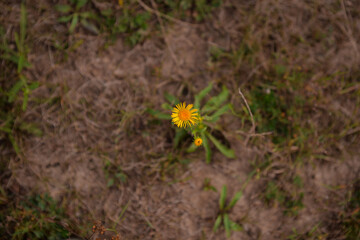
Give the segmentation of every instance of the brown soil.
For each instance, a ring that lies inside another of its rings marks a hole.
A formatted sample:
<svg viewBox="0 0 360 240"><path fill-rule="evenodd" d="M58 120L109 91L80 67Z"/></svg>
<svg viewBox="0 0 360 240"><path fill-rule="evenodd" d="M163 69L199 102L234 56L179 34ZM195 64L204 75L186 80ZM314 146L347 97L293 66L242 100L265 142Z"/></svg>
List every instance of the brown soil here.
<svg viewBox="0 0 360 240"><path fill-rule="evenodd" d="M12 175L7 184L9 190L20 194L23 190L29 194L47 192L58 201L65 202L68 214L79 224L89 223L89 234L93 220L103 220L106 227L114 226L123 208L128 204L123 220L116 225L116 229L124 239L225 239L225 231L211 232L218 210L219 193L203 190L204 178L210 178L213 186L219 191L223 185L228 185L228 197L241 188L254 168L252 162L262 162L268 152L276 159L257 177L252 178L244 190L243 196L230 214L232 220L242 224L244 231L234 232L230 239L285 239L295 228L298 233L305 233L321 222L320 232L328 239L337 239L341 234L331 227L342 200L360 173L360 153L354 147L360 136L335 143L337 149L327 150L329 158L323 161L310 156L302 165L291 164L291 154L276 153L269 136L253 138L247 145L242 136L234 132L244 127L238 117L228 115L221 120L223 133L236 153L236 159L228 159L216 152L210 165L205 163L203 150L190 155L172 148L173 129L170 122L164 121L161 125L152 123L153 118L145 112L148 107L159 109L164 100L163 92L169 92L188 102L192 102L192 95L211 82L227 84L231 92L231 100L238 112L243 110L242 100L237 92L238 87L250 83L269 69L272 49L281 48L293 54L288 58L293 66L299 65L308 69L317 69L316 78L338 71L355 71L359 66L360 16L353 14L346 17L344 12L331 13L329 9L337 1L315 1L317 6L296 1L226 1L214 14L211 20L197 24L170 21L165 24L165 35L158 32L131 49L121 38L106 49L104 37L81 32L69 38L69 42L83 41L79 47L69 53L65 62L50 44L55 35L67 32L65 27L57 23L54 15L39 11L40 7L50 8L52 1L43 0L28 6L29 34L34 41L28 58L34 67L25 74L41 83L33 93L31 98L53 100L38 104L33 103L23 118L37 123L45 133L42 137L28 136L22 139L23 158L13 157L9 165ZM304 206L297 216L285 215L281 206L266 203L263 194L269 180L297 173L303 180ZM237 63L236 74L231 64L208 66L210 46L219 46L228 51L235 50L244 39L263 48L254 57L259 66L253 68L248 64ZM357 105L348 98L332 98L329 92L321 92L328 97L323 106L328 106L342 118L360 119ZM310 45L295 45L292 36L301 36L305 39L313 38L317 30L331 26L335 28L326 47L313 40ZM127 181L108 188L104 169L106 161L118 167L127 175ZM1 3L0 7L12 10L2 12L2 20L11 32L19 14L19 3ZM188 165L177 164L167 172L163 170L169 155L192 160ZM320 127L328 120L320 105L311 121ZM360 7L357 1L344 1L346 6L359 14ZM315 92L320 90L310 78L309 84ZM339 191L327 186L344 186ZM214 93L221 87L216 85Z"/></svg>

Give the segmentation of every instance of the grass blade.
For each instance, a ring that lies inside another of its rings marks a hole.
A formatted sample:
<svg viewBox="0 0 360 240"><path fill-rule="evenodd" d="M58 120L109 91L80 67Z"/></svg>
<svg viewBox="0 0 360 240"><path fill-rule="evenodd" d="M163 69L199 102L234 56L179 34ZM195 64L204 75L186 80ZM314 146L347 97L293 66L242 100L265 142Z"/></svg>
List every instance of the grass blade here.
<svg viewBox="0 0 360 240"><path fill-rule="evenodd" d="M65 13L67 13L71 11L72 10L71 6L67 5L56 5L55 8L58 12Z"/></svg>
<svg viewBox="0 0 360 240"><path fill-rule="evenodd" d="M213 232L216 232L219 227L221 224L222 220L222 216L220 215L219 215L216 220L213 228Z"/></svg>
<svg viewBox="0 0 360 240"><path fill-rule="evenodd" d="M211 122L216 122L219 118L219 117L225 113L229 110L230 110L230 108L229 104L227 104L225 105L219 109L211 116L211 120L208 121Z"/></svg>
<svg viewBox="0 0 360 240"><path fill-rule="evenodd" d="M227 187L224 185L222 189L219 201L219 204L220 210L223 210L225 206L226 200L227 191Z"/></svg>
<svg viewBox="0 0 360 240"><path fill-rule="evenodd" d="M235 154L233 150L228 148L222 144L214 137L209 133L206 134L209 138L214 144L222 154L229 158L235 158Z"/></svg>
<svg viewBox="0 0 360 240"><path fill-rule="evenodd" d="M231 227L229 218L228 214L224 214L224 225L226 233L227 238L229 238L231 235Z"/></svg>
<svg viewBox="0 0 360 240"><path fill-rule="evenodd" d="M14 101L17 95L17 94L21 89L24 85L25 84L23 80L21 79L15 83L13 87L12 87L8 93L8 102L10 103Z"/></svg>
<svg viewBox="0 0 360 240"><path fill-rule="evenodd" d="M171 105L175 105L179 103L179 99L177 98L173 95L166 92L165 93L164 95L166 99L170 104Z"/></svg>
<svg viewBox="0 0 360 240"><path fill-rule="evenodd" d="M232 199L228 206L227 205L226 209L229 210L234 207L234 206L241 197L242 195L242 191L239 191L239 193L238 191Z"/></svg>
<svg viewBox="0 0 360 240"><path fill-rule="evenodd" d="M243 229L243 227L235 222L234 222L230 220L230 226L231 230L236 231L242 231Z"/></svg>
<svg viewBox="0 0 360 240"><path fill-rule="evenodd" d="M200 107L200 101L211 91L212 87L213 86L211 82L210 82L208 86L201 91L200 92L199 94L195 95L194 107L197 109L201 108Z"/></svg>
<svg viewBox="0 0 360 240"><path fill-rule="evenodd" d="M219 95L210 99L205 105L202 109L201 112L204 113L211 112L215 110L220 107L220 105L224 103L227 99L229 95L229 92L225 85L224 87L223 85L222 91Z"/></svg>
<svg viewBox="0 0 360 240"><path fill-rule="evenodd" d="M78 21L78 14L74 14L72 20L71 24L69 28L69 32L72 33L73 33L73 32L75 29L77 25Z"/></svg>
<svg viewBox="0 0 360 240"><path fill-rule="evenodd" d="M203 133L201 133L201 137L203 141L203 145L205 149L206 155L206 163L208 163L208 165L211 161L211 157L212 155L210 146L207 138L205 134Z"/></svg>
<svg viewBox="0 0 360 240"><path fill-rule="evenodd" d="M174 139L174 148L177 148L180 142L183 138L187 136L187 132L185 130L181 129L180 130L176 129L176 133Z"/></svg>
<svg viewBox="0 0 360 240"><path fill-rule="evenodd" d="M25 50L23 49L25 41L26 27L26 9L24 4L22 2L21 6L21 10L20 23L20 44L22 47L21 51Z"/></svg>
<svg viewBox="0 0 360 240"><path fill-rule="evenodd" d="M146 111L147 112L155 117L159 119L167 120L171 120L171 116L170 114L166 114L159 111L148 108Z"/></svg>

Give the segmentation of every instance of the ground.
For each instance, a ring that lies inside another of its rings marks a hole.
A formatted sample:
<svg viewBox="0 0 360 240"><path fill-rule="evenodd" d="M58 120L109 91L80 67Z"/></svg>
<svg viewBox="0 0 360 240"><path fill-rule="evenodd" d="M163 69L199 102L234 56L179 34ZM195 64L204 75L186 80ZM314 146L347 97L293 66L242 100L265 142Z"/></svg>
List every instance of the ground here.
<svg viewBox="0 0 360 240"><path fill-rule="evenodd" d="M26 23L25 51L16 42L15 32L21 36L21 1L4 1L0 3L3 46L1 50L1 112L0 125L1 159L0 232L7 239L47 239L50 235L60 239L60 229L67 236L83 239L110 238L118 233L121 239L227 239L223 224L215 233L213 227L220 211L219 200L223 186L227 187L227 204L239 190L243 194L228 212L229 218L240 226L228 239L360 239L360 150L360 71L360 5L357 0L311 1L283 0L259 1L232 0L216 1L84 1L84 5L74 10L82 1L58 0L25 1ZM231 109L214 123L209 123L209 130L221 143L234 151L235 158L227 158L211 142L212 160L207 164L203 145L190 154L186 151L193 139L189 133L175 146L177 127L148 110L155 110L170 115L172 111L162 109L168 94L188 103L193 103L196 95L211 83L213 87L201 103L205 103L226 88L230 92L226 101ZM28 85L38 83L30 92L26 108L22 108L28 86L24 84L11 102L15 84L24 75ZM31 65L19 70L19 59L15 63L6 57L9 52L4 46L15 51L14 56L24 55ZM72 24L58 19L70 14L77 13L80 19L92 15L72 29ZM42 222L26 219L29 212L43 217ZM72 10L60 9L60 5L71 6ZM103 235L98 230L102 225L106 230ZM33 196L46 200L29 200ZM47 207L40 207L43 201Z"/></svg>

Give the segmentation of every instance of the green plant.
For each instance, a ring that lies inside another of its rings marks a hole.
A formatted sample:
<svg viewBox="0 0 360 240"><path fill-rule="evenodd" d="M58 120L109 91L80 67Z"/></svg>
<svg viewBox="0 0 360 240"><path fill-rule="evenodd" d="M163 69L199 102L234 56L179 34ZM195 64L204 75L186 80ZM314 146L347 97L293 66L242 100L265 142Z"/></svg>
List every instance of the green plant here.
<svg viewBox="0 0 360 240"><path fill-rule="evenodd" d="M133 46L142 41L143 41L146 35L146 31L148 28L148 23L147 23L151 16L150 12L140 12L133 10L132 6L124 5L122 9L120 14L115 13L113 10L109 9L100 12L102 16L101 22L104 27L105 25L105 30L109 35L110 40L114 41L119 34L125 34L125 40L132 46Z"/></svg>
<svg viewBox="0 0 360 240"><path fill-rule="evenodd" d="M195 140L187 149L187 153L194 152L199 146L196 145L196 139L201 139L200 146L201 144L205 147L206 162L210 163L212 155L210 140L218 150L225 156L229 158L235 158L235 152L224 144L211 133L212 132L211 127L219 120L221 116L229 111L231 107L230 103L226 103L229 95L228 89L223 85L222 90L219 95L211 98L200 108L201 102L212 89L213 85L210 83L209 85L197 94L195 96L194 106L197 111L198 109L198 120L196 120L194 124L176 128L174 139L174 147L176 148L182 140L187 136L187 132L191 133ZM166 93L165 97L168 102L163 104L162 108L166 110L174 110L171 105L181 106L180 101L173 95ZM170 115L154 109L148 108L147 112L159 119L168 120L172 118Z"/></svg>
<svg viewBox="0 0 360 240"><path fill-rule="evenodd" d="M284 214L291 215L298 215L298 213L304 206L302 202L304 194L301 190L303 186L301 178L298 176L293 177L293 185L292 191L287 191L280 187L273 181L269 181L265 193L265 199L268 204L272 202L280 205L284 207Z"/></svg>
<svg viewBox="0 0 360 240"><path fill-rule="evenodd" d="M179 0L181 1L168 0L164 1L156 0L159 6L165 13L170 15L174 15L183 19L190 15L197 21L202 21L210 15L213 10L221 6L223 0Z"/></svg>
<svg viewBox="0 0 360 240"><path fill-rule="evenodd" d="M10 141L14 149L19 156L20 150L15 137L15 131L21 131L40 136L43 132L32 123L27 123L20 118L22 112L26 110L31 92L39 86L39 82L34 82L30 83L23 71L31 66L27 59L28 48L25 42L26 38L26 27L27 23L25 6L21 3L20 28L19 33L15 32L14 36L16 48L12 49L9 45L3 29L0 29L0 35L1 39L0 48L1 53L0 55L3 60L9 63L1 74L1 78L5 78L6 81L1 82L0 91L0 139L5 137Z"/></svg>
<svg viewBox="0 0 360 240"><path fill-rule="evenodd" d="M235 205L242 195L242 191L238 191L227 205L226 203L227 193L227 189L225 185L224 185L222 189L221 194L219 200L219 212L214 225L213 230L215 233L221 225L223 223L226 232L226 236L229 237L231 236L231 231L240 231L244 228L235 222L231 221L229 218L229 213Z"/></svg>
<svg viewBox="0 0 360 240"><path fill-rule="evenodd" d="M34 195L22 201L15 207L8 209L7 216L6 218L2 220L6 229L0 229L1 236L7 236L4 234L11 234L12 239L64 239L70 237L70 231L64 226L70 225L65 210L61 207L48 195L44 194L45 195Z"/></svg>
<svg viewBox="0 0 360 240"><path fill-rule="evenodd" d="M92 23L88 20L96 20L97 18L96 14L92 12L88 11L81 11L84 6L88 3L88 0L69 0L70 4L58 5L55 6L55 9L59 12L63 14L69 14L58 18L58 21L62 23L66 23L70 22L69 31L69 33L73 33L79 23L85 28L90 31L96 34L100 33L99 32L98 28Z"/></svg>
<svg viewBox="0 0 360 240"><path fill-rule="evenodd" d="M212 185L211 185L210 181L212 181L208 178L205 178L204 180L203 187L204 191L212 191L217 192L217 189Z"/></svg>
<svg viewBox="0 0 360 240"><path fill-rule="evenodd" d="M104 169L105 177L107 180L107 186L110 187L114 185L117 185L122 183L126 183L127 179L127 175L123 172L120 166L116 166L116 165L107 160L105 162Z"/></svg>

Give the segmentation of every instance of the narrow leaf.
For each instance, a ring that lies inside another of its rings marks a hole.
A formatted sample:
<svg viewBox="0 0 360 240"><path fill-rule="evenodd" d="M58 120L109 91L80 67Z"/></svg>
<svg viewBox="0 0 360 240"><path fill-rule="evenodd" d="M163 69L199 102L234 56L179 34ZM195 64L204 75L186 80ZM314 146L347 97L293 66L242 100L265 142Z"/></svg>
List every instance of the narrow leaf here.
<svg viewBox="0 0 360 240"><path fill-rule="evenodd" d="M165 93L164 95L166 99L170 104L171 105L175 105L179 103L179 99L173 95L166 92Z"/></svg>
<svg viewBox="0 0 360 240"><path fill-rule="evenodd" d="M177 148L181 140L186 136L187 136L187 132L184 130L182 129L178 130L177 128L174 140L174 148Z"/></svg>
<svg viewBox="0 0 360 240"><path fill-rule="evenodd" d="M243 229L243 227L235 222L234 222L230 220L230 226L231 230L236 231L242 231Z"/></svg>
<svg viewBox="0 0 360 240"><path fill-rule="evenodd" d="M76 9L78 10L84 6L87 2L87 0L77 0Z"/></svg>
<svg viewBox="0 0 360 240"><path fill-rule="evenodd" d="M8 93L8 102L10 103L14 101L16 97L17 94L23 86L25 84L23 80L21 79L15 83Z"/></svg>
<svg viewBox="0 0 360 240"><path fill-rule="evenodd" d="M206 134L209 138L214 144L222 154L229 158L235 158L235 154L233 150L228 148L222 144L214 137L209 133Z"/></svg>
<svg viewBox="0 0 360 240"><path fill-rule="evenodd" d="M30 92L28 88L25 88L24 91L23 102L22 106L22 110L25 111L27 107L28 99L28 97Z"/></svg>
<svg viewBox="0 0 360 240"><path fill-rule="evenodd" d="M20 149L14 138L12 134L7 135L9 136L9 139L12 144L15 151L17 155L20 155L21 153Z"/></svg>
<svg viewBox="0 0 360 240"><path fill-rule="evenodd" d="M219 201L219 204L220 210L223 210L225 206L226 200L227 191L227 187L224 185L222 189Z"/></svg>
<svg viewBox="0 0 360 240"><path fill-rule="evenodd" d="M22 130L39 137L42 136L43 132L34 124L32 123L28 123L24 122L18 127Z"/></svg>
<svg viewBox="0 0 360 240"><path fill-rule="evenodd" d="M202 109L202 113L212 112L213 111L220 107L227 99L229 95L229 92L225 85L224 87L223 85L222 91L219 95L212 98L206 103Z"/></svg>
<svg viewBox="0 0 360 240"><path fill-rule="evenodd" d="M227 238L229 238L231 235L231 229L230 222L228 214L224 214L224 225L226 233Z"/></svg>
<svg viewBox="0 0 360 240"><path fill-rule="evenodd" d="M21 10L20 23L20 43L23 48L25 42L26 26L26 9L24 4L22 2L21 6Z"/></svg>
<svg viewBox="0 0 360 240"><path fill-rule="evenodd" d="M78 22L78 15L76 14L74 14L72 20L71 24L69 28L69 32L72 33L75 29Z"/></svg>
<svg viewBox="0 0 360 240"><path fill-rule="evenodd" d="M71 11L72 10L71 6L67 5L56 5L55 8L56 10L62 13L67 13Z"/></svg>
<svg viewBox="0 0 360 240"><path fill-rule="evenodd" d="M210 82L208 86L201 91L200 92L199 94L195 95L194 107L197 109L201 108L200 107L200 103L203 98L211 91L212 87L213 86L211 82Z"/></svg>
<svg viewBox="0 0 360 240"><path fill-rule="evenodd" d="M193 141L189 147L188 147L186 151L187 153L191 153L195 151L195 150L199 147L195 145Z"/></svg>
<svg viewBox="0 0 360 240"><path fill-rule="evenodd" d="M203 141L203 145L205 149L206 155L206 163L208 163L208 165L211 161L211 157L212 155L210 146L207 138L204 132L202 132L201 135L201 137Z"/></svg>
<svg viewBox="0 0 360 240"><path fill-rule="evenodd" d="M227 205L226 209L229 210L234 207L234 206L241 197L242 195L242 191L239 191L239 193L238 191L232 199L228 206Z"/></svg>
<svg viewBox="0 0 360 240"><path fill-rule="evenodd" d="M63 16L57 19L58 22L62 23L69 22L73 17L73 15L69 15L67 16Z"/></svg>
<svg viewBox="0 0 360 240"><path fill-rule="evenodd" d="M166 114L159 111L148 108L146 111L147 112L157 118L165 120L171 120L171 116L170 114Z"/></svg>
<svg viewBox="0 0 360 240"><path fill-rule="evenodd" d="M221 224L222 220L222 216L220 215L219 215L216 220L213 228L213 232L216 232L219 227Z"/></svg>
<svg viewBox="0 0 360 240"><path fill-rule="evenodd" d="M97 35L99 34L99 31L95 25L89 22L85 19L83 19L85 18L81 19L81 22L82 26L91 32Z"/></svg>
<svg viewBox="0 0 360 240"><path fill-rule="evenodd" d="M225 113L229 110L230 110L229 104L227 104L225 105L219 109L211 116L211 120L208 121L210 122L216 122L219 118L219 117Z"/></svg>
<svg viewBox="0 0 360 240"><path fill-rule="evenodd" d="M21 73L22 70L24 66L25 61L25 57L21 54L19 57L18 62L18 67L17 72L20 73Z"/></svg>

